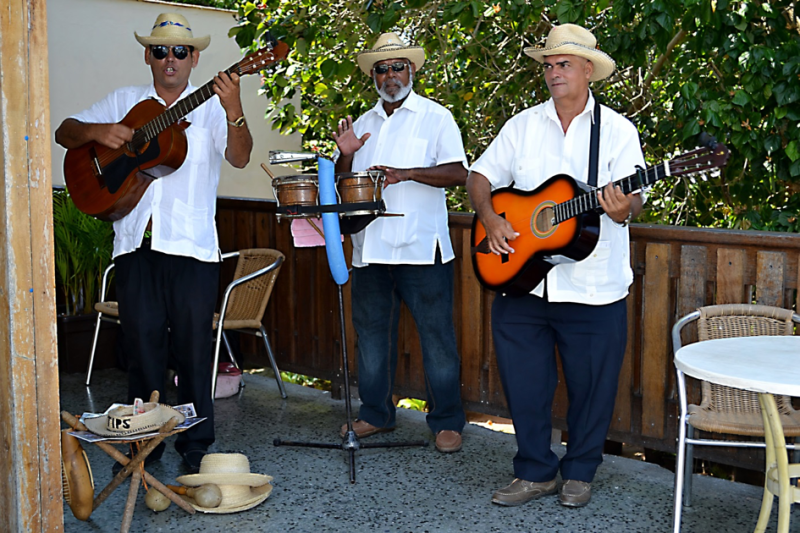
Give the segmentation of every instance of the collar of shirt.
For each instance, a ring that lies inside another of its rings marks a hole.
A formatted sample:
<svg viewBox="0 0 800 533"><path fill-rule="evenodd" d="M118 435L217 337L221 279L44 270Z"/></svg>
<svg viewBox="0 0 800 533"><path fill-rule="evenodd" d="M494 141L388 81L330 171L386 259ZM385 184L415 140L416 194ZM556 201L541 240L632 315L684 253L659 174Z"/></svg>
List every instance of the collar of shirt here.
<svg viewBox="0 0 800 533"><path fill-rule="evenodd" d="M545 104L545 112L548 117L549 118L558 124L559 128L561 127L561 122L558 115L553 98L551 97ZM592 123L594 123L593 109L595 100L591 91L589 91L588 98L584 109L576 118L588 113Z"/></svg>
<svg viewBox="0 0 800 533"><path fill-rule="evenodd" d="M158 94L156 90L153 82L151 82L146 94L143 96L142 101L152 98L158 100L161 104L166 105L165 101ZM173 104L173 106L179 101L183 99L190 94L196 89L191 83L192 82L187 82L187 85L184 90L179 97Z"/></svg>
<svg viewBox="0 0 800 533"><path fill-rule="evenodd" d="M404 109L414 112L420 111L422 103L421 98L412 89L411 91L402 104L395 112ZM381 97L374 107L370 111L385 119L389 118L383 106L383 100Z"/></svg>

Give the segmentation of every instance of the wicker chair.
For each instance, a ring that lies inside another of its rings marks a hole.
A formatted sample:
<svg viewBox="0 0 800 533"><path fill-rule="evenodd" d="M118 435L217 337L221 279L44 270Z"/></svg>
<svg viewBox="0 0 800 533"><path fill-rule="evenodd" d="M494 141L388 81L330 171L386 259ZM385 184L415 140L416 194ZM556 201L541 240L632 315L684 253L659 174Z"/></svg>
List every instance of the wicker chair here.
<svg viewBox="0 0 800 533"><path fill-rule="evenodd" d="M287 398L284 386L267 333L261 321L285 256L280 252L272 249L250 249L226 255L230 257L239 256L233 282L229 284L225 291L220 312L214 316L214 327L217 331L217 339L214 357L212 389L212 399L215 393L220 345L223 338L230 354L230 348L224 335L224 330L231 330L262 337L282 398ZM223 324L223 328L218 328L219 321Z"/></svg>
<svg viewBox="0 0 800 533"><path fill-rule="evenodd" d="M234 280L226 289L221 313L225 316L223 329L217 332L217 343L214 355L214 367L212 386L212 398L215 391L218 365L220 338L225 343L228 355L232 363L239 368L223 330L236 330L262 337L282 396L287 397L285 390L266 332L260 323L284 258L283 254L275 250L258 249L222 254L222 260L239 257ZM102 282L100 300L95 305L98 316L87 372L86 386L90 385L96 348L102 321L120 323L117 301L106 301L106 297L109 280L114 264L111 264L105 271ZM212 327L216 330L220 315L215 313ZM247 284L232 297L233 289L245 283Z"/></svg>
<svg viewBox="0 0 800 533"><path fill-rule="evenodd" d="M765 438L765 432L758 394L702 381L701 405L687 405L685 375L678 369L678 388L681 406L680 423L686 423L686 438L678 443L679 448L686 446L686 458L684 472L676 472L676 503L682 497L684 506L691 506L691 494L693 463L693 445L741 447L766 447L763 441L736 441L694 438L694 429L712 433L720 433ZM680 319L672 328L672 336L674 353L682 347L681 332L689 324L696 322L698 341L725 338L764 335L792 335L796 323L800 323L800 316L789 310L768 306L741 304L729 304L702 307ZM789 396L775 396L786 436L800 437L800 413L794 409ZM767 356L770 354L754 354L754 356ZM788 448L800 449L794 444Z"/></svg>

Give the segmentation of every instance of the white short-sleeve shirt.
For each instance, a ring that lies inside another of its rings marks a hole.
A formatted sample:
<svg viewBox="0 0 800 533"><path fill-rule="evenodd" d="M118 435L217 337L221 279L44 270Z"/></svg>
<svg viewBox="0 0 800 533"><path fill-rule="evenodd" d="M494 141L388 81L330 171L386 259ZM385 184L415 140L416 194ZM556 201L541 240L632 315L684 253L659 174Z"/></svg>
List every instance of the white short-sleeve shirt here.
<svg viewBox="0 0 800 533"><path fill-rule="evenodd" d="M466 167L467 163L460 132L449 110L431 100L421 97L412 91L400 107L387 117L382 100L353 123L354 132L359 138L368 132L372 135L354 155L352 172L362 172L375 165L399 168L423 168L458 162ZM438 244L444 262L451 261L454 257L449 231L445 189L411 181L388 185L382 195L388 213L402 213L403 217L379 217L363 230L352 236L353 248L353 266L361 267L371 263L398 264L433 264Z"/></svg>
<svg viewBox="0 0 800 533"><path fill-rule="evenodd" d="M185 130L188 144L186 159L179 169L166 175L158 167L147 172L161 177L152 182L135 208L123 218L114 222L115 237L114 257L131 252L140 246L148 221L152 219L151 249L168 254L192 257L205 262L216 262L220 260L217 232L215 222L216 199L221 165L227 144L227 128L226 115L216 95L184 117L191 125ZM163 104L152 83L148 85L123 87L114 91L88 109L70 117L85 123L119 123L137 103L153 97ZM188 84L179 100L193 92L196 88Z"/></svg>
<svg viewBox="0 0 800 533"><path fill-rule="evenodd" d="M586 184L588 176L589 146L594 99L590 92L585 109L570 123L566 134L563 130L552 99L526 110L511 118L485 152L472 166L470 170L484 175L494 188L509 186L513 182L516 189L533 190L555 175L566 174ZM546 279L548 300L555 302L571 302L599 305L612 303L625 297L633 280L630 257L628 228L615 223L604 213L601 217L599 241L591 255L580 262L557 265L549 271ZM598 187L634 174L637 166L645 166L637 129L630 121L605 106L601 106L601 125L599 149ZM545 284L540 283L531 293L543 297Z"/></svg>

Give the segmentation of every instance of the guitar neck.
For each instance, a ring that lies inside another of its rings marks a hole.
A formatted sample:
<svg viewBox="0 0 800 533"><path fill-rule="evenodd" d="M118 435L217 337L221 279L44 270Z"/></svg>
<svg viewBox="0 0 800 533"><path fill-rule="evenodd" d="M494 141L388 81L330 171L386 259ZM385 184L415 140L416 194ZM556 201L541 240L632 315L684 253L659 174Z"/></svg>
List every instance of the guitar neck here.
<svg viewBox="0 0 800 533"><path fill-rule="evenodd" d="M555 223L559 224L571 218L596 210L602 210L597 195L598 189L594 188L589 191L579 195L572 199L556 205L554 209L555 215ZM625 195L640 190L643 186L648 186L670 175L669 164L666 162L660 165L644 169L638 168L637 172L614 183L619 186Z"/></svg>
<svg viewBox="0 0 800 533"><path fill-rule="evenodd" d="M183 118L216 94L213 89L214 85L214 81L212 80L179 101L174 105L158 116L153 119L137 130L134 136L133 143L139 147L149 142L156 137L162 132ZM227 74L236 73L241 75L240 68L240 63L237 62L225 71Z"/></svg>

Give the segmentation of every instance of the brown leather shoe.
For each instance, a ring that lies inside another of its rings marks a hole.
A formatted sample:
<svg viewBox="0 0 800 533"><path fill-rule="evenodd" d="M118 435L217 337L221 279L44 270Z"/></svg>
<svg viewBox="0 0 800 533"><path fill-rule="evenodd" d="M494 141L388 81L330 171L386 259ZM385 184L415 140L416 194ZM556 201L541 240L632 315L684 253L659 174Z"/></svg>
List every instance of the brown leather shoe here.
<svg viewBox="0 0 800 533"><path fill-rule="evenodd" d="M559 500L562 506L577 508L585 506L589 503L591 496L591 483L575 480L566 480L561 487L559 495Z"/></svg>
<svg viewBox="0 0 800 533"><path fill-rule="evenodd" d="M505 506L517 506L546 495L553 494L557 491L556 479L546 482L532 482L516 478L510 485L498 490L493 494L492 503Z"/></svg>
<svg viewBox="0 0 800 533"><path fill-rule="evenodd" d="M437 450L443 453L452 453L460 451L462 447L462 438L460 433L452 430L442 430L436 435L435 446Z"/></svg>
<svg viewBox="0 0 800 533"><path fill-rule="evenodd" d="M382 428L374 426L363 420L357 419L352 424L354 432L358 438L363 438L368 437L377 433L394 431L394 427L390 428ZM347 431L347 425L346 423L341 427L340 434L343 438Z"/></svg>

